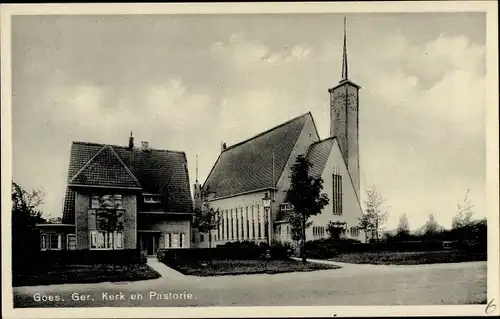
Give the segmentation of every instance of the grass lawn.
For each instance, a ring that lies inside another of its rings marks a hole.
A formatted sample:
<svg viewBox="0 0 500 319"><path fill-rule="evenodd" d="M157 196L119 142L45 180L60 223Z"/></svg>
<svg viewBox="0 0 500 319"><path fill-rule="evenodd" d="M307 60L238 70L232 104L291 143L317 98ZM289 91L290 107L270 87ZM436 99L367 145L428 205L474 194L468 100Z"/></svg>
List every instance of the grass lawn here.
<svg viewBox="0 0 500 319"><path fill-rule="evenodd" d="M483 261L487 260L485 253L479 253L475 254L458 251L436 251L414 252L383 252L347 253L341 254L334 258L328 260L348 263L361 264L375 264L390 265L388 264L401 265L427 264L440 263L449 263L473 261Z"/></svg>
<svg viewBox="0 0 500 319"><path fill-rule="evenodd" d="M215 260L204 263L197 263L177 265L174 268L186 275L205 276L243 275L244 274L259 274L266 273L271 274L291 272L299 272L341 268L337 266L312 263L303 264L301 261L289 260L271 260L267 261L263 260Z"/></svg>
<svg viewBox="0 0 500 319"><path fill-rule="evenodd" d="M13 286L28 286L73 283L90 283L107 282L130 281L134 281L159 278L160 274L145 264L120 265L104 264L98 264L94 265L69 265L55 266L52 269L29 274L29 275L13 276Z"/></svg>

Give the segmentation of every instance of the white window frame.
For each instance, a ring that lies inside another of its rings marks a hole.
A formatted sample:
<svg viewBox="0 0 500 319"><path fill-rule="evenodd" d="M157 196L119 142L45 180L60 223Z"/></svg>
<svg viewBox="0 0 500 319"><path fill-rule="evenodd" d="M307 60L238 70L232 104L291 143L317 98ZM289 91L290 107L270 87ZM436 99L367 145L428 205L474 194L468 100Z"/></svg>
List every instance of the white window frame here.
<svg viewBox="0 0 500 319"><path fill-rule="evenodd" d="M66 239L66 246L67 250L76 250L76 234L67 234ZM71 249L70 246L70 242L69 240L72 235L75 239L75 245L74 249Z"/></svg>
<svg viewBox="0 0 500 319"><path fill-rule="evenodd" d="M173 233L164 233L165 241L165 248L177 249L182 248L188 248L188 244L186 242L186 234L184 233L177 233L171 232Z"/></svg>
<svg viewBox="0 0 500 319"><path fill-rule="evenodd" d="M100 195L94 194L91 196L90 207L92 209L101 209L101 199L104 197L109 197L111 201L112 200L114 204L118 202L119 204L116 208L116 209L121 210L123 209L123 195L121 194L108 194Z"/></svg>
<svg viewBox="0 0 500 319"><path fill-rule="evenodd" d="M165 244L164 242L165 248L172 248L172 233L166 233L164 234L165 238Z"/></svg>
<svg viewBox="0 0 500 319"><path fill-rule="evenodd" d="M89 232L89 241L90 249L93 250L120 250L124 249L123 238L123 233L122 231L116 232L111 233L111 232L100 231L96 230L93 230ZM98 237L101 233L103 237L102 241L105 247L98 247L99 238ZM113 243L114 247L115 248L111 247L109 234L113 234L114 239ZM95 247L92 247L92 239L95 235ZM121 238L120 244L117 243L117 239L119 235Z"/></svg>
<svg viewBox="0 0 500 319"><path fill-rule="evenodd" d="M90 208L93 209L98 209L100 208L100 204L99 197L98 195L92 195L91 198Z"/></svg>
<svg viewBox="0 0 500 319"><path fill-rule="evenodd" d="M41 239L41 244L40 248L43 252L44 251L48 250L48 243L47 238L48 240L48 234L44 233L45 234L41 234L40 241Z"/></svg>
<svg viewBox="0 0 500 319"><path fill-rule="evenodd" d="M61 250L62 248L62 234L55 233L51 233L49 236L49 250ZM57 236L58 238L58 246L57 248L53 248L52 245L52 236Z"/></svg>
<svg viewBox="0 0 500 319"><path fill-rule="evenodd" d="M147 195L143 195L143 202L147 204L157 204L161 203L161 200L160 195L152 194L145 194Z"/></svg>

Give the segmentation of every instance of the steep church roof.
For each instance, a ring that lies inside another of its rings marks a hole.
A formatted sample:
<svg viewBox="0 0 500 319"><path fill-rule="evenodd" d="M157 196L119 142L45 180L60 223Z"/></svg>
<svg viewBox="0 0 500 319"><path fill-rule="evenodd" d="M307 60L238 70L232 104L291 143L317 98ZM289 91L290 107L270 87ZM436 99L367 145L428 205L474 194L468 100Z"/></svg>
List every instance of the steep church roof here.
<svg viewBox="0 0 500 319"><path fill-rule="evenodd" d="M184 152L152 149L148 151L143 151L138 148L129 148L121 146L81 142L73 142L71 147L70 160L68 172L68 184L64 203L63 216L63 223L74 223L75 197L73 185L133 188L149 193L161 194L163 207L166 211L179 212L192 212L192 202L190 190L186 156Z"/></svg>
<svg viewBox="0 0 500 319"><path fill-rule="evenodd" d="M306 155L306 159L313 165L310 167L309 174L311 176L318 177L322 174L331 152L334 143L335 137L330 137L323 140L311 144Z"/></svg>
<svg viewBox="0 0 500 319"><path fill-rule="evenodd" d="M275 187L278 179L281 175L300 134L308 118L312 118L311 113L308 112L251 138L229 147L222 151L203 186L204 192L214 192L216 198L235 195L242 193L270 187Z"/></svg>

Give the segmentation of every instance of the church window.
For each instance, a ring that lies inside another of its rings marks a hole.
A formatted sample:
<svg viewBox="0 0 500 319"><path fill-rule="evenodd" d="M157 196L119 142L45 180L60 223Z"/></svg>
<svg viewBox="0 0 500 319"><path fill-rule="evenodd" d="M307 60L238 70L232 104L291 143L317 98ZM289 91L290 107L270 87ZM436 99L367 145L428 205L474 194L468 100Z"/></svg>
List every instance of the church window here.
<svg viewBox="0 0 500 319"><path fill-rule="evenodd" d="M225 231L226 229L226 234L225 238L226 240L229 239L229 212L230 211L226 210L226 224Z"/></svg>
<svg viewBox="0 0 500 319"><path fill-rule="evenodd" d="M246 238L249 239L250 237L250 230L249 215L248 208L250 207L246 206L245 216L246 224Z"/></svg>
<svg viewBox="0 0 500 319"><path fill-rule="evenodd" d="M255 239L256 235L255 237L255 220L254 209L254 205L251 206L252 223L252 234L251 238L254 239Z"/></svg>
<svg viewBox="0 0 500 319"><path fill-rule="evenodd" d="M342 215L342 176L339 174L333 174L333 192L332 196L333 202L332 200L333 208L333 215Z"/></svg>
<svg viewBox="0 0 500 319"><path fill-rule="evenodd" d="M357 227L351 227L350 229L350 233L352 237L358 237L359 235L359 231Z"/></svg>
<svg viewBox="0 0 500 319"><path fill-rule="evenodd" d="M245 227L244 223L245 223L244 215L244 211L242 207L240 210L240 215L241 231L241 238L243 239L245 238L244 234L245 236L245 230L244 232Z"/></svg>
<svg viewBox="0 0 500 319"><path fill-rule="evenodd" d="M231 237L229 238L234 239L234 220L233 209L231 209L230 212L230 227Z"/></svg>
<svg viewBox="0 0 500 319"><path fill-rule="evenodd" d="M217 219L218 223L217 228L217 238L215 239L220 240L221 232L221 211L218 211L217 214Z"/></svg>
<svg viewBox="0 0 500 319"><path fill-rule="evenodd" d="M261 239L262 237L261 225L261 221L260 214L259 205L257 205L257 218L258 228L257 226L258 232L258 238Z"/></svg>
<svg viewBox="0 0 500 319"><path fill-rule="evenodd" d="M236 235L236 239L239 239L239 212L237 208L235 210L235 225Z"/></svg>

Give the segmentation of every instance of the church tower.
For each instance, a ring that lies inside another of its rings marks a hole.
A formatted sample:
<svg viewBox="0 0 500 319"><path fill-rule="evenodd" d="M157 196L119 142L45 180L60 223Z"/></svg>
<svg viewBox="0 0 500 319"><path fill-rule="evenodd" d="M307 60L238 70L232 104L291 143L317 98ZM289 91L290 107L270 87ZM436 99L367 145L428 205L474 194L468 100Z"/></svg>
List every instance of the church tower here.
<svg viewBox="0 0 500 319"><path fill-rule="evenodd" d="M344 16L344 37L342 67L342 78L339 84L328 90L330 94L330 136L336 136L339 144L342 155L349 172L356 191L359 197L360 191L360 178L358 132L359 116L358 118L359 104L359 89L362 88L349 80L348 75L347 47L346 20Z"/></svg>

